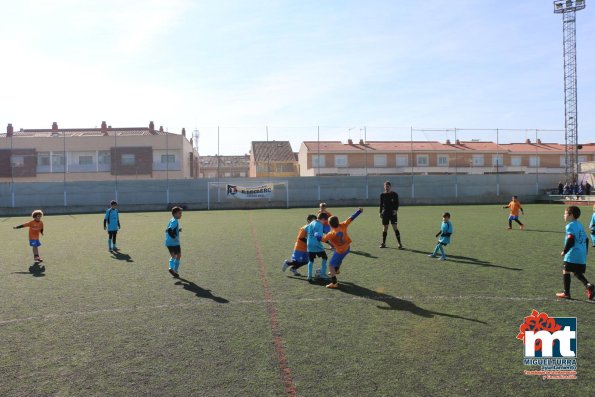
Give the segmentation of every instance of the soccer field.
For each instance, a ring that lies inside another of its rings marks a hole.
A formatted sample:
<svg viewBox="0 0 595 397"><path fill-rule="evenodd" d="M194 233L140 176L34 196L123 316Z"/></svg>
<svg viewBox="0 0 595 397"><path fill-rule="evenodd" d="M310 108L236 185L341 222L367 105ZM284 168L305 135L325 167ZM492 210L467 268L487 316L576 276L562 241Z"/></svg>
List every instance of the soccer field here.
<svg viewBox="0 0 595 397"><path fill-rule="evenodd" d="M42 274L29 273L32 257L26 229L12 230L30 217L1 218L0 238L4 245L0 258L0 396L283 396L288 395L311 396L501 396L505 395L592 396L595 379L595 305L587 300L582 283L572 277L572 301L558 301L554 294L562 290L561 258L564 236L563 205L525 205L526 231L506 230L508 212L500 206L453 206L401 207L398 220L405 250L397 250L394 234L389 230L386 249L378 249L382 231L377 207L367 208L351 225L352 253L345 258L339 277L340 289L332 290L280 271L284 259L289 259L297 232L311 209L196 212L183 213L181 280L174 279L166 272L169 255L162 242L170 213L128 213L121 207L118 256L108 253L102 214L44 216L45 230L40 249L47 270ZM538 376L524 375L523 358L523 343L516 339L521 324L533 309L553 317L577 317L577 380L543 380ZM434 247L443 211L451 211L454 231L445 263L426 256ZM591 251L585 277L595 282L595 254ZM352 214L353 208L328 208L342 220ZM586 227L592 211L584 206L581 220Z"/></svg>

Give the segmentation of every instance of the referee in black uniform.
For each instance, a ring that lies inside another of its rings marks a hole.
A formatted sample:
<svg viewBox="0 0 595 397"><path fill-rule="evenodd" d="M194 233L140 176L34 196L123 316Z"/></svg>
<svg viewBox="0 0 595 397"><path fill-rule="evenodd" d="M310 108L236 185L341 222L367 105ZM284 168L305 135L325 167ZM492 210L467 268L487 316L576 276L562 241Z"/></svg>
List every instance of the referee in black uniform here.
<svg viewBox="0 0 595 397"><path fill-rule="evenodd" d="M389 222L391 224L395 233L397 240L399 249L403 249L400 236L400 233L397 226L397 213L399 206L399 202L398 193L391 191L391 183L387 180L384 184L384 191L380 196L380 216L382 220L383 229L382 242L379 247L382 248L386 248L386 239Z"/></svg>

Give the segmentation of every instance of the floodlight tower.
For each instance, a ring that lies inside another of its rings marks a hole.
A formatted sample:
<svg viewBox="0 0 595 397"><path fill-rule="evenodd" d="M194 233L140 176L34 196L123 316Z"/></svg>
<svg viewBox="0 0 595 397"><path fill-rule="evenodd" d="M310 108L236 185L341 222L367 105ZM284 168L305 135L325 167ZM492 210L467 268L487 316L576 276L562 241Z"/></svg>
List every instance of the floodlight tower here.
<svg viewBox="0 0 595 397"><path fill-rule="evenodd" d="M565 167L566 177L569 182L576 181L578 176L578 145L577 122L577 78L576 55L576 12L585 8L585 0L557 0L553 2L554 4L554 13L563 14L563 41L564 75L565 111Z"/></svg>

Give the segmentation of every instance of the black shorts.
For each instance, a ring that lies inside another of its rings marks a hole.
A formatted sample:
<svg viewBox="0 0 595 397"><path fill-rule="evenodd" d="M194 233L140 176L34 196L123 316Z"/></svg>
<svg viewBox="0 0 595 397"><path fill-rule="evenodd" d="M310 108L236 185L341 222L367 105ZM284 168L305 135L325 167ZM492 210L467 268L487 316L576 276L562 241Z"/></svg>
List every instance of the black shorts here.
<svg viewBox="0 0 595 397"><path fill-rule="evenodd" d="M393 225L396 225L397 223L397 214L394 214L393 216L392 212L387 211L382 213L382 225L389 225L389 223Z"/></svg>
<svg viewBox="0 0 595 397"><path fill-rule="evenodd" d="M586 264L579 264L571 263L564 261L563 264L562 268L566 271L576 273L585 273L586 269Z"/></svg>
<svg viewBox="0 0 595 397"><path fill-rule="evenodd" d="M115 236L117 235L117 231L108 231L108 236L110 237Z"/></svg>
<svg viewBox="0 0 595 397"><path fill-rule="evenodd" d="M327 255L325 251L320 251L322 252L308 252L310 262L314 261L316 257L321 257L323 260L327 260L328 259Z"/></svg>
<svg viewBox="0 0 595 397"><path fill-rule="evenodd" d="M181 246L177 245L178 246L167 246L168 249L171 255L181 254Z"/></svg>

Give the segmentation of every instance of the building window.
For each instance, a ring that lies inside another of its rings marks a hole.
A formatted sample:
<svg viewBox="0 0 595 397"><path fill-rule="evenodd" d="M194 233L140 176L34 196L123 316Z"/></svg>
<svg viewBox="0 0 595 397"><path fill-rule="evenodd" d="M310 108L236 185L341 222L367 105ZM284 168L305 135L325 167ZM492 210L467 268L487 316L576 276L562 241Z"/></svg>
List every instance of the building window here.
<svg viewBox="0 0 595 397"><path fill-rule="evenodd" d="M231 177L231 173L229 172L225 172L224 175L226 177Z"/></svg>
<svg viewBox="0 0 595 397"><path fill-rule="evenodd" d="M512 156L511 159L511 166L520 167L522 164L522 157L520 156Z"/></svg>
<svg viewBox="0 0 595 397"><path fill-rule="evenodd" d="M312 157L312 161L313 167L325 167L325 156L323 155L313 155Z"/></svg>
<svg viewBox="0 0 595 397"><path fill-rule="evenodd" d="M374 167L379 168L386 167L387 165L387 159L386 155L374 155Z"/></svg>
<svg viewBox="0 0 595 397"><path fill-rule="evenodd" d="M347 155L335 155L335 167L339 168L340 167L347 167Z"/></svg>
<svg viewBox="0 0 595 397"><path fill-rule="evenodd" d="M437 160L437 165L440 166L448 166L449 164L449 157L446 155L438 155Z"/></svg>
<svg viewBox="0 0 595 397"><path fill-rule="evenodd" d="M244 172L240 172L239 175L241 177L245 177L246 175L246 173Z"/></svg>
<svg viewBox="0 0 595 397"><path fill-rule="evenodd" d="M39 152L38 155L38 166L45 166L49 167L50 165L50 153L48 152Z"/></svg>
<svg viewBox="0 0 595 397"><path fill-rule="evenodd" d="M580 163L587 162L588 160L588 156L587 156L581 155L583 156L578 156L578 163Z"/></svg>
<svg viewBox="0 0 595 397"><path fill-rule="evenodd" d="M51 161L53 166L64 166L65 164L65 157L63 153L52 153L51 157Z"/></svg>
<svg viewBox="0 0 595 397"><path fill-rule="evenodd" d="M11 167L15 168L20 167L24 167L24 156L20 155L12 155L10 158L11 163Z"/></svg>
<svg viewBox="0 0 595 397"><path fill-rule="evenodd" d="M473 155L472 160L473 167L474 166L480 166L478 167L484 166L484 156L482 155Z"/></svg>
<svg viewBox="0 0 595 397"><path fill-rule="evenodd" d="M128 153L126 154L122 154L121 157L121 164L123 165L130 166L135 165L135 154L132 154Z"/></svg>
<svg viewBox="0 0 595 397"><path fill-rule="evenodd" d="M495 166L502 166L504 165L503 156L501 155L493 155L492 158L492 165Z"/></svg>
<svg viewBox="0 0 595 397"><path fill-rule="evenodd" d="M110 151L99 151L98 154L98 163L101 164L110 164L111 162L111 156Z"/></svg>
<svg viewBox="0 0 595 397"><path fill-rule="evenodd" d="M175 163L175 155L173 154L168 154L164 155L161 155L161 163Z"/></svg>
<svg viewBox="0 0 595 397"><path fill-rule="evenodd" d="M539 156L530 156L529 161L529 167L539 167L540 165L540 160Z"/></svg>
<svg viewBox="0 0 595 397"><path fill-rule="evenodd" d="M396 166L399 167L407 167L409 162L409 156L405 155L397 155L396 158Z"/></svg>
<svg viewBox="0 0 595 397"><path fill-rule="evenodd" d="M429 156L427 155L417 155L416 158L416 162L417 166L428 166L429 162Z"/></svg>
<svg viewBox="0 0 595 397"><path fill-rule="evenodd" d="M79 165L92 165L93 163L93 156L89 156L85 155L86 156L80 156L78 157Z"/></svg>

